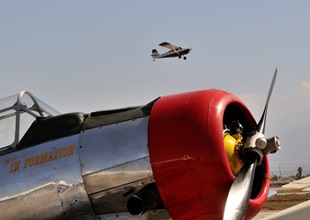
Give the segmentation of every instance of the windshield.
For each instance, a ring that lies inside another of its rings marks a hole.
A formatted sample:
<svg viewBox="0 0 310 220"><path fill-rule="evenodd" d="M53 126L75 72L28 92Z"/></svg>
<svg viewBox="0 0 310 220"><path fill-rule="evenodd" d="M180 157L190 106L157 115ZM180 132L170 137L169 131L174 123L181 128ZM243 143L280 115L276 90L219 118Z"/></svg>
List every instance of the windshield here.
<svg viewBox="0 0 310 220"><path fill-rule="evenodd" d="M15 147L28 129L34 120L38 117L46 117L58 115L61 113L59 112L31 94L31 92L23 91L19 93L2 99L0 99L0 149L6 147Z"/></svg>

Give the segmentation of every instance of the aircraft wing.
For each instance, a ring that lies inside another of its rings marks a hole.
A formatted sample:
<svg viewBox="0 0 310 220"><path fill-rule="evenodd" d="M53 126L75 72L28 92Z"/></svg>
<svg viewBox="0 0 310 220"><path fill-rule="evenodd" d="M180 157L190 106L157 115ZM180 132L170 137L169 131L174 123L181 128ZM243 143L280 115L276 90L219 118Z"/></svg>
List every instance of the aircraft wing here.
<svg viewBox="0 0 310 220"><path fill-rule="evenodd" d="M309 219L309 212L310 204L310 200L307 201L302 203L301 203L286 209L268 216L266 218L262 218L262 219L269 220L290 220L292 219L305 220Z"/></svg>
<svg viewBox="0 0 310 220"><path fill-rule="evenodd" d="M181 47L174 45L167 42L163 42L158 45L164 47L165 47L171 50L176 50L176 49Z"/></svg>

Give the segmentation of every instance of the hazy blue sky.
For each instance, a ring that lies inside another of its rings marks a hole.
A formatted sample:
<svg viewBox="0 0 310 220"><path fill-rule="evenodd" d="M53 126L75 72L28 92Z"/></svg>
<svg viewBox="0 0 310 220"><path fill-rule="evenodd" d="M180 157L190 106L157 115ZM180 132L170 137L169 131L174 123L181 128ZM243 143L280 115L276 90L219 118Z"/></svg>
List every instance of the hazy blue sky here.
<svg viewBox="0 0 310 220"><path fill-rule="evenodd" d="M258 121L261 114L274 69L278 67L278 77L271 100L266 131L268 135L279 135L284 147L277 155L270 156L272 172L276 174L280 169L283 175L288 170L295 173L302 161L304 170L310 172L310 148L307 137L309 129L310 93L310 73L309 69L310 45L310 2L281 0L267 1L108 1L29 1L0 1L0 69L2 78L0 89L1 98L25 90L29 91L62 112L80 111L85 112L144 104L159 96L201 89L216 88L229 91L240 97L249 107ZM150 54L154 47L161 53L166 50L157 46L164 40L181 46L194 48L186 61L175 59L167 59L152 61Z"/></svg>

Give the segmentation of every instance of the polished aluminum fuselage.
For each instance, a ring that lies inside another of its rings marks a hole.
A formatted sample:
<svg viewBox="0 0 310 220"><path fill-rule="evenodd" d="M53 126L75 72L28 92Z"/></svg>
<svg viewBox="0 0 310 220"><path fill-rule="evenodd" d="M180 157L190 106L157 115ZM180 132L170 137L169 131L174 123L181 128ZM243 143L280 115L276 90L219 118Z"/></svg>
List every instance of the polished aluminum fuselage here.
<svg viewBox="0 0 310 220"><path fill-rule="evenodd" d="M123 215L129 217L126 210L126 200L144 186L154 181L149 158L147 131L148 127L148 116L139 118L83 130L77 134L52 140L33 146L7 153L0 156L0 219L96 219L99 215L104 219L114 219Z"/></svg>

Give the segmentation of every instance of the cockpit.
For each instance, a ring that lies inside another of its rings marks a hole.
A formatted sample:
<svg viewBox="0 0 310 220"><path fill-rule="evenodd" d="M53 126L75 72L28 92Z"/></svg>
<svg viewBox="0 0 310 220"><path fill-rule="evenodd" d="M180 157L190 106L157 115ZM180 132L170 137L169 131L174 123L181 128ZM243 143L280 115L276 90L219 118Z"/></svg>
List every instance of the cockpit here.
<svg viewBox="0 0 310 220"><path fill-rule="evenodd" d="M43 118L59 115L60 113L27 91L23 91L19 93L2 99L0 99L0 151L4 149L11 148L16 148L21 139L32 124L38 117Z"/></svg>
<svg viewBox="0 0 310 220"><path fill-rule="evenodd" d="M156 100L144 106L132 107L122 109L94 112L87 114L80 112L75 112L63 114L49 106L29 92L23 91L20 93L0 100L0 155L8 153L12 151L19 150L30 147L49 141L54 141L58 139L77 134L84 130L128 120L139 118L149 114L151 108Z"/></svg>

